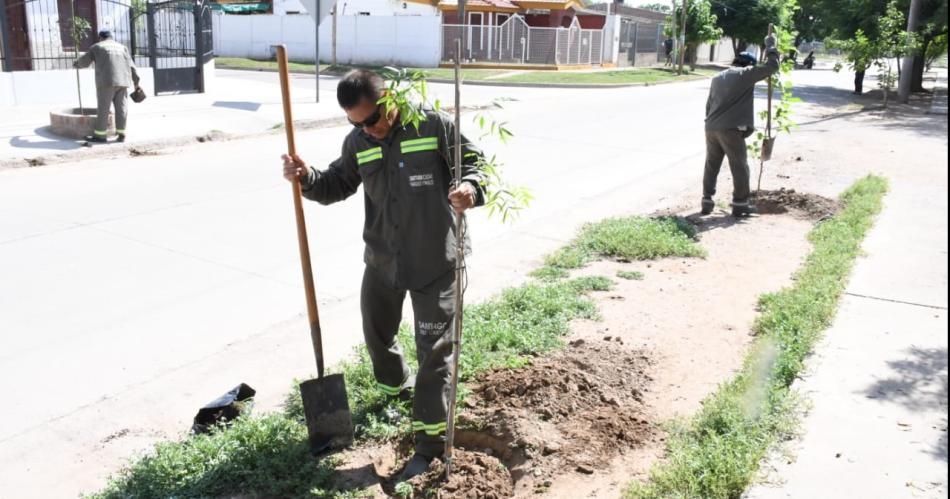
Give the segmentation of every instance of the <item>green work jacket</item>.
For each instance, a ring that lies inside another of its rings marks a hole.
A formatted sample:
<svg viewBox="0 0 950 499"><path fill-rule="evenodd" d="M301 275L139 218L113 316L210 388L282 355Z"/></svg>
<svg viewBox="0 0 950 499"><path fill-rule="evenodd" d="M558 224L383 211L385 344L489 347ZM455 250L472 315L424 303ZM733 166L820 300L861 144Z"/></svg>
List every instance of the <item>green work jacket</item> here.
<svg viewBox="0 0 950 499"><path fill-rule="evenodd" d="M364 192L365 218L363 237L365 243L364 262L376 271L385 282L398 289L420 289L454 267L456 259L455 213L447 197L454 178L454 124L447 116L427 110L425 119L419 127L394 125L385 140L378 141L358 129L351 131L344 141L341 156L330 164L328 169L320 171L311 167L310 172L301 182L302 195L323 205L343 200L354 194L362 183ZM474 185L476 192L476 206L484 205L484 195L477 163L482 153L463 136L462 181ZM466 236L466 252L470 244Z"/></svg>

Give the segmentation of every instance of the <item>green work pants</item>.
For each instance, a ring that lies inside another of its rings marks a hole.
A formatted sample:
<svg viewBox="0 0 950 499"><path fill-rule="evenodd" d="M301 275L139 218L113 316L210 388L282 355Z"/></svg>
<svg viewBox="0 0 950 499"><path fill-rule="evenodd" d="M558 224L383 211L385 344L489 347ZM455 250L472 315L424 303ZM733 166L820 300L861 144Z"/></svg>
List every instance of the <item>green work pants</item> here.
<svg viewBox="0 0 950 499"><path fill-rule="evenodd" d="M387 284L372 268L366 267L361 288L361 308L365 341L371 358L378 389L391 396L397 396L410 376L410 372L396 338L402 318L403 303L407 293L410 295L414 317L414 327L418 366L415 382L412 413L416 452L427 457L441 456L444 451L450 366L453 351L451 338L454 325L455 296L454 292L455 280L454 270L450 270L422 288L413 290L395 289Z"/></svg>

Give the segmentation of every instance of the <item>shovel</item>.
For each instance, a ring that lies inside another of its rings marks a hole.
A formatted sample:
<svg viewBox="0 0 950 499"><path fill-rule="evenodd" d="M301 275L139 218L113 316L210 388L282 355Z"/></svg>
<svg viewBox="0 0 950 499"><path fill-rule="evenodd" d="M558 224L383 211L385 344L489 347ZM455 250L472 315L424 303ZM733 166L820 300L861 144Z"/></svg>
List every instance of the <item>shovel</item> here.
<svg viewBox="0 0 950 499"><path fill-rule="evenodd" d="M317 365L317 378L300 383L300 388L308 431L311 453L317 454L326 450L346 447L352 442L354 430L343 375L339 374L325 375L321 332L305 222L299 180L294 178L292 186L299 249L304 281L311 338ZM289 156L296 158L293 123L291 109L287 52L285 45L277 45L277 52L286 136Z"/></svg>

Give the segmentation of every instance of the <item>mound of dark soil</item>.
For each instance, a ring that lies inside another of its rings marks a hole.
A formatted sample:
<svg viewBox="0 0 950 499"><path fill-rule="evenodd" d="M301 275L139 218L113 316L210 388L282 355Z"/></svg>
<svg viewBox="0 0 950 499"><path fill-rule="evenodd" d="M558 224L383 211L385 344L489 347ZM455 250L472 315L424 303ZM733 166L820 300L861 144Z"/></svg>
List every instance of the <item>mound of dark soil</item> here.
<svg viewBox="0 0 950 499"><path fill-rule="evenodd" d="M652 381L647 372L650 363L646 356L613 343L585 343L579 340L556 354L536 360L524 368L495 370L482 375L468 400L460 426L468 429L458 434L459 445L482 449L500 458L509 467L515 483L528 478L536 487L542 487L550 478L560 474L574 472L589 474L607 467L614 457L653 438L655 429L643 411L642 395Z"/></svg>
<svg viewBox="0 0 950 499"><path fill-rule="evenodd" d="M457 448L453 454L453 464L452 473L448 481L444 481L444 464L438 460L434 461L429 472L413 479L408 483L412 484L414 497L430 497L440 499L499 499L511 497L514 493L512 478L506 466L496 458L481 452L473 452Z"/></svg>
<svg viewBox="0 0 950 499"><path fill-rule="evenodd" d="M814 194L800 193L792 189L784 189L768 191L764 190L759 192L755 203L760 214L779 214L790 213L801 218L818 221L830 218L837 214L841 208L840 202Z"/></svg>

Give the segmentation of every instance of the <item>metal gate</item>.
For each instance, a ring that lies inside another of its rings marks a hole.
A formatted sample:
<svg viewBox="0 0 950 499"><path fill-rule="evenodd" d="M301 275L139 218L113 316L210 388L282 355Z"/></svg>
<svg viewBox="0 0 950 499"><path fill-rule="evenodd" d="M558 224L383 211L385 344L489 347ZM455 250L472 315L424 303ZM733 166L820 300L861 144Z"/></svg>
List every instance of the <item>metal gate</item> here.
<svg viewBox="0 0 950 499"><path fill-rule="evenodd" d="M163 2L147 4L146 17L147 47L135 47L136 54L147 53L149 60L149 66L153 68L156 94L167 93L204 92L203 67L213 56L213 46L211 9L206 1L195 2L184 0L171 0Z"/></svg>

